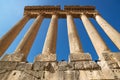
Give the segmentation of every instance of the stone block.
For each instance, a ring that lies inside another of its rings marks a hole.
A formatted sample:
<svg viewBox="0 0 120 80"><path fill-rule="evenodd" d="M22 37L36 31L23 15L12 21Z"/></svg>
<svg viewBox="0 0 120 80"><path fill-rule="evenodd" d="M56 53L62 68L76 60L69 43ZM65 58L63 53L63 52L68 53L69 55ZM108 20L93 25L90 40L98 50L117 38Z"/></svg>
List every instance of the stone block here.
<svg viewBox="0 0 120 80"><path fill-rule="evenodd" d="M19 80L20 75L21 77L22 72L17 70L13 70L8 77L8 79L6 80Z"/></svg>
<svg viewBox="0 0 120 80"><path fill-rule="evenodd" d="M89 53L84 54L76 53L75 54L73 53L71 54L70 55L69 60L72 61L91 61L92 59Z"/></svg>
<svg viewBox="0 0 120 80"><path fill-rule="evenodd" d="M107 61L107 63L110 69L119 69L120 68L118 64L117 63L117 62L110 60L112 61Z"/></svg>
<svg viewBox="0 0 120 80"><path fill-rule="evenodd" d="M112 59L114 59L118 64L120 68L120 51L119 53L117 52L115 53L111 53L111 55Z"/></svg>
<svg viewBox="0 0 120 80"><path fill-rule="evenodd" d="M33 70L38 70L42 71L46 69L45 68L47 62L41 62L37 61L33 63Z"/></svg>
<svg viewBox="0 0 120 80"><path fill-rule="evenodd" d="M64 80L80 80L79 77L79 71L77 70L66 70L68 71L64 71Z"/></svg>
<svg viewBox="0 0 120 80"><path fill-rule="evenodd" d="M1 69L14 70L16 68L17 64L17 62L9 61L0 61L0 69Z"/></svg>
<svg viewBox="0 0 120 80"><path fill-rule="evenodd" d="M45 72L43 71L38 71L28 70L24 70L24 72L35 77L39 79L42 79L45 75L44 76Z"/></svg>
<svg viewBox="0 0 120 80"><path fill-rule="evenodd" d="M79 74L79 79L82 80L91 80L89 78L91 78L91 76L90 74L88 78L88 75L86 74L90 71L80 70L79 69L80 76Z"/></svg>
<svg viewBox="0 0 120 80"><path fill-rule="evenodd" d="M75 70L99 70L100 68L100 66L96 63L92 61L79 61L75 62Z"/></svg>
<svg viewBox="0 0 120 80"><path fill-rule="evenodd" d="M30 63L23 62L19 62L16 67L17 70L28 70L32 69L32 64Z"/></svg>
<svg viewBox="0 0 120 80"><path fill-rule="evenodd" d="M73 70L74 68L74 62L67 63L66 61L61 61L63 62L59 62L58 65L58 69L61 71L65 71L70 69Z"/></svg>
<svg viewBox="0 0 120 80"><path fill-rule="evenodd" d="M58 70L58 64L55 62L50 62L48 63L47 63L45 67L45 71L48 71L52 73L55 73L56 70Z"/></svg>
<svg viewBox="0 0 120 80"><path fill-rule="evenodd" d="M8 76L10 75L11 71L7 71L3 73L0 73L0 80L8 80Z"/></svg>
<svg viewBox="0 0 120 80"><path fill-rule="evenodd" d="M82 61L80 62L75 62L75 69L77 70L81 70L79 69L84 70L85 69Z"/></svg>
<svg viewBox="0 0 120 80"><path fill-rule="evenodd" d="M107 53L102 53L103 59L103 60L108 61L110 61L111 60L110 53L105 52Z"/></svg>
<svg viewBox="0 0 120 80"><path fill-rule="evenodd" d="M32 75L25 72L22 72L22 73L17 80L40 80L38 79ZM41 80L41 79L40 79Z"/></svg>
<svg viewBox="0 0 120 80"><path fill-rule="evenodd" d="M80 69L80 79L85 80L106 80L106 77L104 76L102 71L100 70L95 70L87 71L89 70L85 71L81 71ZM107 80L108 80L108 79L107 78Z"/></svg>
<svg viewBox="0 0 120 80"><path fill-rule="evenodd" d="M59 77L57 69L54 73L49 71L45 71L45 80L58 80L58 75Z"/></svg>
<svg viewBox="0 0 120 80"><path fill-rule="evenodd" d="M33 70L48 71L53 72L54 72L54 69L55 71L58 67L56 62L41 62L37 61L35 62L34 62L33 66Z"/></svg>
<svg viewBox="0 0 120 80"><path fill-rule="evenodd" d="M56 60L56 54L42 54L38 55L35 59L35 61L48 61L46 62L50 61L51 63L51 61L55 62Z"/></svg>
<svg viewBox="0 0 120 80"><path fill-rule="evenodd" d="M61 61L63 62L59 62L58 65L58 69L61 71L67 70L66 65L67 67L67 62L65 61Z"/></svg>
<svg viewBox="0 0 120 80"><path fill-rule="evenodd" d="M90 64L93 70L100 70L101 68L96 62L92 61L90 61Z"/></svg>
<svg viewBox="0 0 120 80"><path fill-rule="evenodd" d="M116 75L114 76L116 80L119 80L120 78L120 69L112 69L112 72Z"/></svg>
<svg viewBox="0 0 120 80"><path fill-rule="evenodd" d="M0 69L0 74L7 72L7 70L5 69L1 70Z"/></svg>

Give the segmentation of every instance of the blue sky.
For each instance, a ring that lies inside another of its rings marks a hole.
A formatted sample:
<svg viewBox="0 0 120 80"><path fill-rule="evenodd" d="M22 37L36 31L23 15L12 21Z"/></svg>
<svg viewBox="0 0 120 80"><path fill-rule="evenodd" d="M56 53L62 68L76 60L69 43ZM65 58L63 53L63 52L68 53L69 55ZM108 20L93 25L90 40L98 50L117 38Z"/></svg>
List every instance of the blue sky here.
<svg viewBox="0 0 120 80"><path fill-rule="evenodd" d="M17 22L22 18L24 10L24 7L30 5L28 6L39 5L59 5L63 8L64 5L82 5L80 6L89 5L96 6L96 8L104 18L105 19L119 32L120 32L120 0L10 0L4 1L6 0L0 0L0 10L1 8L0 15L0 38ZM60 60L68 60L69 50L68 37L67 32L67 28L66 19L59 19L58 30L57 47L56 53L57 55L57 59ZM35 57L36 56L42 52L42 49L46 35L47 30L49 25L50 19L44 19L41 26L36 39L28 56L28 61L32 62ZM92 56L93 60L99 59L98 58L98 57L88 36L86 33L82 23L79 18L78 19L74 19L75 21L77 30L80 37L81 42L85 53L89 52ZM20 40L21 40L27 30L30 26L34 20L35 19L31 19L26 25L24 28L9 48L5 53L13 53ZM112 52L119 52L119 51L116 47L106 35L96 22L94 19L90 19L93 23L98 31L101 35L101 36L104 40Z"/></svg>

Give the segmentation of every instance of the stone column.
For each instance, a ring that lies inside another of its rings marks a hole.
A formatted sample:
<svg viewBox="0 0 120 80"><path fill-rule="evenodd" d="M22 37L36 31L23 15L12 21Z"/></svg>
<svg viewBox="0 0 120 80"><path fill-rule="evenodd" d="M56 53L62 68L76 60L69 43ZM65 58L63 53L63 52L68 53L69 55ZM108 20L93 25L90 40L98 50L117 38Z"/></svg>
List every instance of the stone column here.
<svg viewBox="0 0 120 80"><path fill-rule="evenodd" d="M10 45L14 40L20 32L25 25L28 21L30 18L26 15L14 26L13 27L13 28L6 33L0 40L0 56L7 50Z"/></svg>
<svg viewBox="0 0 120 80"><path fill-rule="evenodd" d="M104 58L102 57L102 53L106 51L110 51L109 50L107 46L103 40L100 36L99 34L93 25L89 20L85 14L83 14L80 16L86 30L89 36L96 51L99 56L100 59Z"/></svg>
<svg viewBox="0 0 120 80"><path fill-rule="evenodd" d="M15 51L16 54L23 54L24 55L23 60L26 60L26 58L29 52L36 37L38 31L42 22L43 18L42 14L41 16L40 14L35 20L34 22L25 35L19 44Z"/></svg>
<svg viewBox="0 0 120 80"><path fill-rule="evenodd" d="M69 40L70 52L69 60L70 62L74 61L72 62L76 61L80 61L83 60L81 61L86 60L92 60L90 55L88 54L83 54L82 46L80 42L80 41L76 28L72 15L68 14L67 15L67 22L68 36Z"/></svg>
<svg viewBox="0 0 120 80"><path fill-rule="evenodd" d="M58 21L58 16L54 14L53 16L52 14L52 17L49 27L46 37L44 45L42 52L42 54L55 54L56 50L56 43L57 35Z"/></svg>
<svg viewBox="0 0 120 80"><path fill-rule="evenodd" d="M98 13L97 15L96 13L95 18L97 22L105 32L113 42L120 50L120 36L119 32L117 32L108 22L107 24L107 20L106 22Z"/></svg>
<svg viewBox="0 0 120 80"><path fill-rule="evenodd" d="M67 25L68 29L67 27L68 31L68 36L69 40L70 52L71 54L78 53L83 53L82 48L78 34L75 26L75 23L74 23L72 15L68 14L67 15Z"/></svg>
<svg viewBox="0 0 120 80"><path fill-rule="evenodd" d="M37 56L35 61L56 61L56 53L55 55L56 49L56 44L57 34L58 20L58 16L55 14L53 14L52 17L48 30L45 41L44 46L42 52L43 53Z"/></svg>
<svg viewBox="0 0 120 80"><path fill-rule="evenodd" d="M39 15L35 20L34 22L26 33L22 40L21 40L19 44L15 50L16 51L12 54L9 54L4 57L3 57L2 61L26 61L27 56L29 52L36 37L38 31L40 27L40 25L43 19L43 16L41 15Z"/></svg>

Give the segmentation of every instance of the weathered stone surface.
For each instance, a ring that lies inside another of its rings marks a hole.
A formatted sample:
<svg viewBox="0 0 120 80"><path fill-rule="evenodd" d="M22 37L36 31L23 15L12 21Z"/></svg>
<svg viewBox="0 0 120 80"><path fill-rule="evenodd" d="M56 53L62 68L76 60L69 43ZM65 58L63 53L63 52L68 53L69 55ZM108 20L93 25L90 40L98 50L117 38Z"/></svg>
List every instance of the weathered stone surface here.
<svg viewBox="0 0 120 80"><path fill-rule="evenodd" d="M112 69L112 72L116 75L114 76L116 80L119 80L120 78L120 69Z"/></svg>
<svg viewBox="0 0 120 80"><path fill-rule="evenodd" d="M8 76L9 76L11 72L9 71L7 71L3 73L0 73L0 80L8 80Z"/></svg>
<svg viewBox="0 0 120 80"><path fill-rule="evenodd" d="M39 70L44 71L42 70L53 72L57 69L58 69L57 63L55 62L35 62L33 65L33 70Z"/></svg>
<svg viewBox="0 0 120 80"><path fill-rule="evenodd" d="M69 70L70 69L74 69L74 64L75 66L74 62L66 63L68 62L63 61L61 62L59 62L58 65L58 69L61 71Z"/></svg>
<svg viewBox="0 0 120 80"><path fill-rule="evenodd" d="M100 68L100 66L96 63L92 61L77 61L79 62L75 62L75 69L80 70L99 70Z"/></svg>
<svg viewBox="0 0 120 80"><path fill-rule="evenodd" d="M21 76L19 76L18 80L37 80L37 78L31 75L24 72L22 72Z"/></svg>
<svg viewBox="0 0 120 80"><path fill-rule="evenodd" d="M66 61L61 61L63 62L59 62L58 65L59 70L63 71L66 70L68 69L66 69L67 63Z"/></svg>
<svg viewBox="0 0 120 80"><path fill-rule="evenodd" d="M118 53L113 53L115 52L111 53L111 55L110 55L115 61L115 62L119 63L118 64L120 68L120 53L116 52Z"/></svg>
<svg viewBox="0 0 120 80"><path fill-rule="evenodd" d="M4 69L11 70L15 69L17 65L17 62L5 61L0 61L0 69Z"/></svg>
<svg viewBox="0 0 120 80"><path fill-rule="evenodd" d="M15 68L13 68L13 66L9 65L9 67L12 67L12 70L11 68L2 68L0 71L0 76L1 80L89 80L94 79L92 80L96 79L97 80L104 79L102 80L107 79L113 79L117 80L117 79L119 80L120 76L119 77L120 71L116 68L112 68L112 71L111 71L108 61L102 61L99 67L95 62L91 61L84 61L68 62L68 63L64 61L62 62L35 62L33 65L33 68L31 68L32 66L30 66L31 64L23 62L19 62L19 64L17 61L17 64ZM9 63L4 63L7 64ZM8 76L5 75L7 74ZM2 67L4 67L3 65ZM11 63L12 65L12 62Z"/></svg>
<svg viewBox="0 0 120 80"><path fill-rule="evenodd" d="M109 68L114 69L119 69L120 68L118 64L114 61L107 61L107 63L109 67Z"/></svg>
<svg viewBox="0 0 120 80"><path fill-rule="evenodd" d="M2 69L1 71L0 69L0 74L7 72L7 70L6 69Z"/></svg>
<svg viewBox="0 0 120 80"><path fill-rule="evenodd" d="M92 59L89 53L83 54L77 53L79 54L75 53L77 54L70 54L70 59L69 57L70 61L85 61L90 60L88 61L92 60Z"/></svg>
<svg viewBox="0 0 120 80"><path fill-rule="evenodd" d="M58 64L55 62L50 62L52 63L47 63L45 67L45 70L50 72L53 73L57 70L58 70Z"/></svg>
<svg viewBox="0 0 120 80"><path fill-rule="evenodd" d="M108 74L100 70L86 70L88 71L84 70L80 70L80 77L79 75L80 79L81 80L115 80L113 75ZM108 75L109 75L109 76L108 77Z"/></svg>
<svg viewBox="0 0 120 80"><path fill-rule="evenodd" d="M80 80L79 77L79 71L71 70L66 70L68 71L64 71L64 80Z"/></svg>
<svg viewBox="0 0 120 80"><path fill-rule="evenodd" d="M59 77L58 72L57 70L53 72L47 71L45 71L45 80L58 80L58 75Z"/></svg>
<svg viewBox="0 0 120 80"><path fill-rule="evenodd" d="M118 59L117 61L118 57L116 59L115 55L116 56L114 53L108 52L110 53L102 53L103 57L105 61L106 62L102 61L104 65L105 64L106 64L110 67L108 68L115 69L120 68L119 64L119 60ZM119 56L119 55L118 54L118 56Z"/></svg>
<svg viewBox="0 0 120 80"><path fill-rule="evenodd" d="M19 80L19 76L20 77L22 72L20 71L15 70L11 71L12 72L8 75L8 79L6 80Z"/></svg>
<svg viewBox="0 0 120 80"><path fill-rule="evenodd" d="M24 72L37 78L43 79L45 75L45 71L37 71L29 70L25 70Z"/></svg>
<svg viewBox="0 0 120 80"><path fill-rule="evenodd" d="M28 70L32 69L32 64L30 63L21 62L17 64L16 69L19 70Z"/></svg>
<svg viewBox="0 0 120 80"><path fill-rule="evenodd" d="M38 55L35 59L35 61L56 61L56 54L42 54Z"/></svg>
<svg viewBox="0 0 120 80"><path fill-rule="evenodd" d="M46 62L41 62L37 61L35 62L34 62L33 66L33 70L42 70L40 71L45 70L45 68Z"/></svg>
<svg viewBox="0 0 120 80"><path fill-rule="evenodd" d="M110 55L109 53L102 53L103 57L105 61L110 61L111 60Z"/></svg>
<svg viewBox="0 0 120 80"><path fill-rule="evenodd" d="M15 53L17 54L7 54L0 60L3 61L16 61L20 62L22 59L24 55L22 53L20 54Z"/></svg>
<svg viewBox="0 0 120 80"><path fill-rule="evenodd" d="M110 67L107 62L109 61L101 61L97 63L101 66L101 72L102 70L104 77L105 75L105 79L114 79L115 74L113 73L111 68Z"/></svg>

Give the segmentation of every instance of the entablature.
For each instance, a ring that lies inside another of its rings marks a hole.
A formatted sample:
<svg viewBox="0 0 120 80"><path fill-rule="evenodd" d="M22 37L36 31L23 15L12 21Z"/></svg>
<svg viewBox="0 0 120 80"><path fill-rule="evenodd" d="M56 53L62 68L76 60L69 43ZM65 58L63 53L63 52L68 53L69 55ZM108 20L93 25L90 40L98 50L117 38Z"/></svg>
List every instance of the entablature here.
<svg viewBox="0 0 120 80"><path fill-rule="evenodd" d="M82 13L83 15L83 13L87 15L89 17L94 17L94 13L95 14L99 13L96 11L94 6L66 6L65 5L64 10L60 9L60 6L26 6L24 10L24 15L28 15L32 18L36 18L39 14L44 13L46 19L47 18L51 18L52 14L57 13L59 18L66 18L67 13L68 14L70 14L75 18L79 18Z"/></svg>

